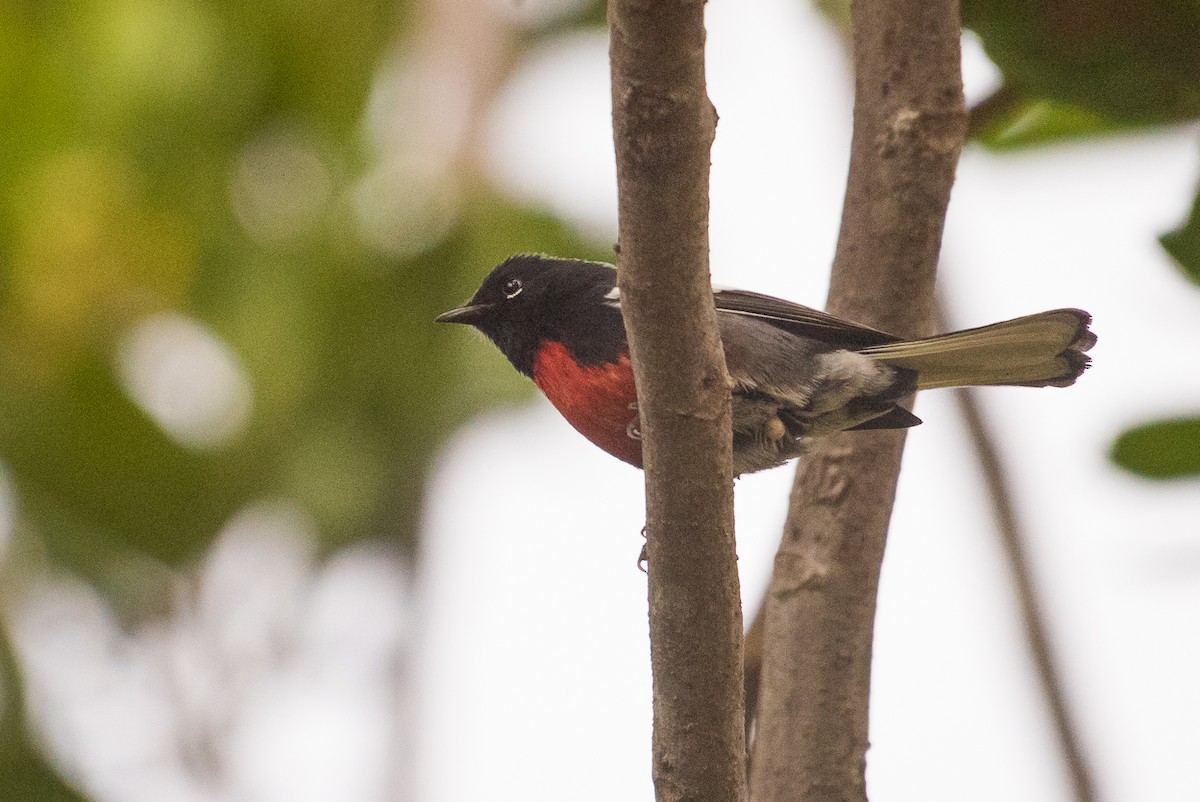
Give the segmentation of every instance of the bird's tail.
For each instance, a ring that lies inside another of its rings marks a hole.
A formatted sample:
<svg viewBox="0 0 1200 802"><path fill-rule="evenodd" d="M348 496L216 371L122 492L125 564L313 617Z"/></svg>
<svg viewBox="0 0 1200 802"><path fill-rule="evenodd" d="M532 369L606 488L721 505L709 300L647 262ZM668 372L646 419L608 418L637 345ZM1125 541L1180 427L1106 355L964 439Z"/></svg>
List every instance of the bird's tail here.
<svg viewBox="0 0 1200 802"><path fill-rule="evenodd" d="M1090 314L1076 309L1058 309L977 328L959 331L923 339L891 343L864 348L859 351L889 365L915 370L919 389L960 386L995 385L1066 387L1073 384L1091 362L1085 352L1095 344L1097 337L1089 330Z"/></svg>

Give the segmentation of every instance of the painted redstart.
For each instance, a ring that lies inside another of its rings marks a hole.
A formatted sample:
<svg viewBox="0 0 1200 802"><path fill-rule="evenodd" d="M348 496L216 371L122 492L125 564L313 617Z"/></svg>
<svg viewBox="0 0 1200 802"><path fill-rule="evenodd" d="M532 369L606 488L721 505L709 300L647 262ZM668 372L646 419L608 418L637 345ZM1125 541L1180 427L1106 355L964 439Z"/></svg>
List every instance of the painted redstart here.
<svg viewBox="0 0 1200 802"><path fill-rule="evenodd" d="M715 289L714 296L728 371L732 380L733 466L735 476L774 467L802 454L808 440L837 431L906 428L922 422L900 404L917 389L980 385L1070 386L1089 365L1087 351L1096 341L1088 313L1075 309L1058 309L986 326L915 340L905 339L798 304L743 290ZM608 264L521 253L496 266L467 304L440 315L436 321L469 324L485 334L523 375L529 376L571 425L601 449L639 468L642 455L636 393L621 311L616 269Z"/></svg>

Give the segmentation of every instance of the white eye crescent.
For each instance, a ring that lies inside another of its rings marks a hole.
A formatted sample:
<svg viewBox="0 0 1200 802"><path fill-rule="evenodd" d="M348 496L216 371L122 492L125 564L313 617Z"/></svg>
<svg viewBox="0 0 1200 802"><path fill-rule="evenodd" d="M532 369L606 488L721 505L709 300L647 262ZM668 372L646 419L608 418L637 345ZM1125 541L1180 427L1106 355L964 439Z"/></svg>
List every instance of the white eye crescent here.
<svg viewBox="0 0 1200 802"><path fill-rule="evenodd" d="M503 286L502 290L506 298L510 299L514 298L522 292L523 288L521 280L517 278L510 278Z"/></svg>

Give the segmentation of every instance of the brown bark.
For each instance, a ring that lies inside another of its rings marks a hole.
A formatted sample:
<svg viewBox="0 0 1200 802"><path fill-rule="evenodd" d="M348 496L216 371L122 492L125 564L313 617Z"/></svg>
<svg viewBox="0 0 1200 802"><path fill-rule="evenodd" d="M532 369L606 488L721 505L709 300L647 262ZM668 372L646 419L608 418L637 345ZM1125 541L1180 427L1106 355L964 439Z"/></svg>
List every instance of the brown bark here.
<svg viewBox="0 0 1200 802"><path fill-rule="evenodd" d="M879 573L904 439L903 432L845 433L827 439L801 462L767 600L762 676L753 759L752 789L754 800L865 800L865 761L872 630ZM847 190L828 303L831 312L909 337L927 331L933 300L933 284L944 219L966 122L961 86L959 8L956 0L856 0L852 7L856 80L853 140Z"/></svg>
<svg viewBox="0 0 1200 802"><path fill-rule="evenodd" d="M763 649L764 603L760 603L757 613L745 633L743 641L743 679L745 695L745 724L747 745L750 741L759 697Z"/></svg>
<svg viewBox="0 0 1200 802"><path fill-rule="evenodd" d="M653 772L658 800L716 800L738 802L745 794L740 602L733 536L730 387L719 336L708 271L708 174L716 117L705 87L703 3L692 0L616 0L609 5L614 129L619 191L619 285L639 397L646 483L650 629L654 692Z"/></svg>

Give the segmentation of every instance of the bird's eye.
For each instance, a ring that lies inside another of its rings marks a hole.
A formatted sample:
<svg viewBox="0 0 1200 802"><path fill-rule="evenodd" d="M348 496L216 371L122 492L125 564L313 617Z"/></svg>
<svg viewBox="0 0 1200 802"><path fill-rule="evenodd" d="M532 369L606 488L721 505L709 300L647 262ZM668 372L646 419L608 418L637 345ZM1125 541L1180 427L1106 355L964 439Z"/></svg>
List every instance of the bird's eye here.
<svg viewBox="0 0 1200 802"><path fill-rule="evenodd" d="M511 278L507 281L506 281L502 288L506 298L511 299L520 294L523 288L521 280L517 278Z"/></svg>

